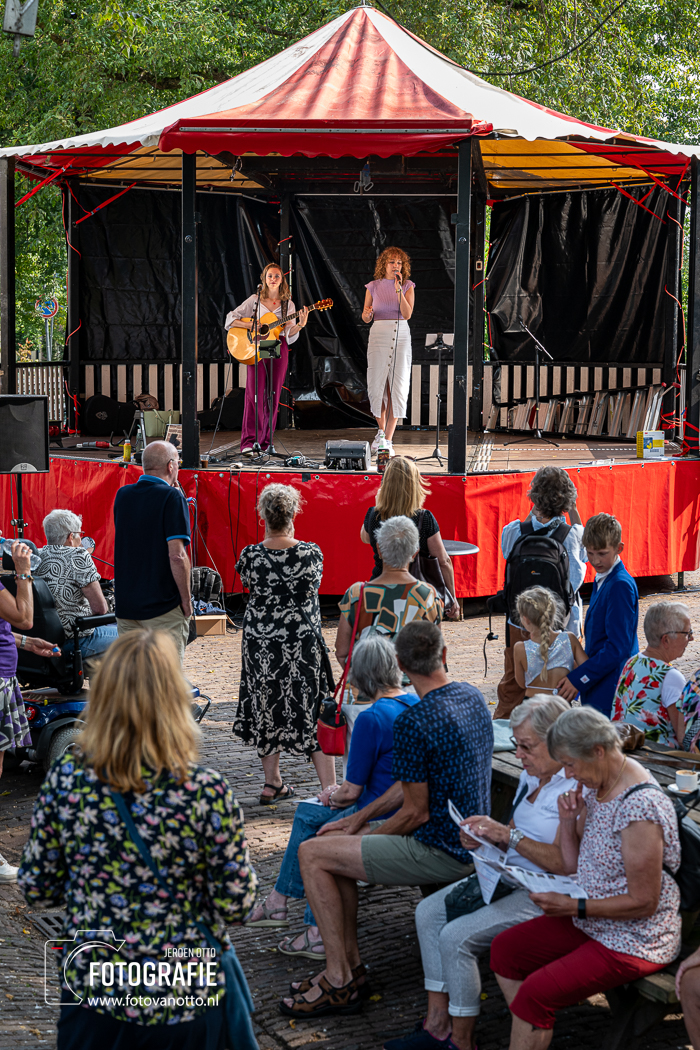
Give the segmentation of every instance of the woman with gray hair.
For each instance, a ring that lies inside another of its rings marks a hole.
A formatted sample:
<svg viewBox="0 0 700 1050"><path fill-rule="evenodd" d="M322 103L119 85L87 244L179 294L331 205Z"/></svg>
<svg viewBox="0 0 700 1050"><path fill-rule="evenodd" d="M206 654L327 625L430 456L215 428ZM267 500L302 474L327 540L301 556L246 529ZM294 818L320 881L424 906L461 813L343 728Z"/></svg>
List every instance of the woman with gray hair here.
<svg viewBox="0 0 700 1050"><path fill-rule="evenodd" d="M395 516L384 521L376 532L376 540L382 558L383 572L369 583L355 582L346 592L339 604L341 612L335 649L338 662L344 667L348 655L353 627L358 617L356 640L376 632L392 639L405 624L415 619L425 619L439 624L443 614L442 602L431 585L416 580L408 570L419 549L419 534L415 524L406 516ZM362 593L362 607L358 609L361 589Z"/></svg>
<svg viewBox="0 0 700 1050"><path fill-rule="evenodd" d="M487 950L497 933L542 914L525 889L517 889L476 910L449 921L447 916L446 899L460 882L428 896L416 908L416 922L428 995L428 1010L418 1042L415 1034L404 1039L393 1039L384 1044L385 1050L444 1049L451 1044L460 1050L473 1050L476 1023L481 1007L481 985L477 955ZM517 754L523 765L511 817L505 825L485 816L472 816L465 820L460 842L469 850L479 844L468 835L470 829L505 852L505 862L536 871L560 871L558 796L576 788L576 781L567 777L559 762L550 756L546 741L548 730L571 705L559 697L541 695L527 699L513 711L510 721Z"/></svg>
<svg viewBox="0 0 700 1050"><path fill-rule="evenodd" d="M340 786L334 785L321 792L316 803L300 802L296 810L290 837L275 886L264 902L258 905L247 922L248 926L287 927L287 897L303 898L305 894L298 861L298 850L302 842L314 836L320 827L363 808L386 792L392 784L393 728L396 717L420 700L415 693L405 693L401 687L401 675L392 643L379 635L371 635L354 646L349 678L362 693L371 697L374 702L362 712L356 720L350 746L345 780ZM311 910L307 905L304 921L307 927L302 933L284 938L278 950L287 955L325 960L323 944ZM364 968L358 968L356 978L364 974ZM297 986L292 989L295 995L301 988Z"/></svg>
<svg viewBox="0 0 700 1050"><path fill-rule="evenodd" d="M51 591L67 640L62 647L63 653L72 653L74 644L72 633L74 621L80 617L109 614L110 610L99 583L100 577L90 554L81 546L82 518L69 510L55 509L44 518L43 525L47 545L39 551L41 563L33 573L36 577L45 581ZM118 636L117 624L111 624L79 632L79 643L87 675L93 669L91 662L105 652Z"/></svg>
<svg viewBox="0 0 700 1050"><path fill-rule="evenodd" d="M293 797L295 789L283 781L280 771L280 752L304 756L313 762L322 788L335 784L334 761L320 750L316 735L316 712L319 701L332 691L332 674L321 632L321 619L318 591L323 571L323 555L318 545L295 538L295 519L301 508L301 494L294 486L272 483L265 486L259 496L257 510L266 528L263 541L243 548L236 569L249 593L243 624L241 651L242 664L238 707L232 731L246 744L256 746L263 767L264 785L258 800L262 806Z"/></svg>
<svg viewBox="0 0 700 1050"><path fill-rule="evenodd" d="M579 785L559 798L561 865L587 895L577 900L561 893L532 893L531 900L546 914L500 934L492 944L491 965L512 1013L511 1050L543 1050L551 1044L556 1010L665 968L680 950L679 890L672 875L681 864L677 819L673 805L650 774L641 765L622 752L616 729L601 713L588 706L567 711L548 729L547 742L551 755Z"/></svg>
<svg viewBox="0 0 700 1050"><path fill-rule="evenodd" d="M611 720L629 722L641 728L650 740L675 747L682 747L685 735L685 714L681 700L685 684L684 676L678 669L671 666L672 661L682 656L693 635L688 606L680 602L657 602L650 605L644 620L644 631L648 646L643 651L632 656L624 666L616 689L611 716Z"/></svg>

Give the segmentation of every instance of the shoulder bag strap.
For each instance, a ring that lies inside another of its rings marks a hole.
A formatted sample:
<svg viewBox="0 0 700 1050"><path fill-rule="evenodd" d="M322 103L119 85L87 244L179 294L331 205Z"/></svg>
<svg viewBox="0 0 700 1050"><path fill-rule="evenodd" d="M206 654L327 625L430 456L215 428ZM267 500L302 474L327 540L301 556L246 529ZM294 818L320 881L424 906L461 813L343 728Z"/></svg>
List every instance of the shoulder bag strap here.
<svg viewBox="0 0 700 1050"><path fill-rule="evenodd" d="M527 783L523 786L522 790L515 800L505 823L507 826L513 818L515 811L526 796L528 792L528 787Z"/></svg>
<svg viewBox="0 0 700 1050"><path fill-rule="evenodd" d="M560 523L556 529L551 534L552 538L558 541L563 545L572 528L572 526L565 523Z"/></svg>
<svg viewBox="0 0 700 1050"><path fill-rule="evenodd" d="M232 945L223 953L221 943L215 938L209 926L199 921L194 921L193 925L202 933L210 947L216 952L224 971L227 991L232 1000L227 1006L228 1021L233 1016L233 1024L239 1036L241 1050L258 1050L258 1045L252 1030L250 1016L254 1011L254 1005L243 970ZM136 827L125 800L121 793L110 790L110 795L128 831L142 858L163 890L174 903L179 904L169 884L160 873L151 854Z"/></svg>
<svg viewBox="0 0 700 1050"><path fill-rule="evenodd" d="M326 673L329 679L331 689L335 688L335 683L329 656L329 649L325 642L322 635L313 624L301 604L297 599L289 587L287 587L289 594L309 627L315 636L321 647L322 657L325 667ZM259 547L264 553L270 565L274 570L274 564L266 548L261 543ZM274 579L278 582L286 586L285 581L275 574Z"/></svg>
<svg viewBox="0 0 700 1050"><path fill-rule="evenodd" d="M346 684L351 662L352 655L362 607L363 597L365 584L361 583L357 608L353 625L349 650L342 676L335 690L334 696L337 702L336 719L336 723L338 723Z"/></svg>
<svg viewBox="0 0 700 1050"><path fill-rule="evenodd" d="M142 858L153 874L158 883L172 901L179 904L170 886L160 873L150 852L138 831L122 794L111 790L110 795L123 821L132 840L136 846ZM220 953L221 946L207 925L197 921L192 922L205 937L210 946Z"/></svg>

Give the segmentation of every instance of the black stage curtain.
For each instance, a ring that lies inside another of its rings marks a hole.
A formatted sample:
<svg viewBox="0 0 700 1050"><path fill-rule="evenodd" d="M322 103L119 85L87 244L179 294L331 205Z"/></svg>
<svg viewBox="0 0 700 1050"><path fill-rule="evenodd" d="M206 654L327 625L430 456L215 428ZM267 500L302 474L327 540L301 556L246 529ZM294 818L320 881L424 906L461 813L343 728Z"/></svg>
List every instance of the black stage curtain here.
<svg viewBox="0 0 700 1050"><path fill-rule="evenodd" d="M135 188L80 225L80 355L82 360L148 361L180 359L181 203L180 193ZM223 325L226 313L255 290L262 266L274 256L279 238L278 206L223 194L197 194L197 205L201 219L198 229L198 332L199 361L207 362L227 359ZM88 212L113 195L114 190L79 186L79 202Z"/></svg>
<svg viewBox="0 0 700 1050"><path fill-rule="evenodd" d="M643 364L662 361L664 332L666 246L672 221L665 219L669 196L659 187L643 201L653 216L616 190L534 196L495 204L492 211L490 247L486 287L486 302L490 317L492 344L500 360L533 360L533 342L518 325L521 317L557 362L614 362ZM642 197L647 190L634 189L631 194Z"/></svg>
<svg viewBox="0 0 700 1050"><path fill-rule="evenodd" d="M295 198L292 204L292 229L294 236L297 294L304 303L331 296L335 303L332 311L321 315L322 325L309 323L309 350L305 364L297 357L297 380L314 387L325 402L353 414L357 411L370 415L366 387L366 355L369 327L361 322L366 284L372 280L376 257L388 246L395 245L404 249L411 258L411 278L416 284L416 307L411 322L414 361L423 361L427 333L453 331L454 287L454 246L450 215L453 205L449 198L313 197Z"/></svg>
<svg viewBox="0 0 700 1050"><path fill-rule="evenodd" d="M369 328L360 319L366 283L372 279L376 256L388 245L397 244L412 257L412 279L417 283L416 308L411 324L415 360L421 361L427 332L453 331L454 270L453 229L449 223L453 204L449 198L308 197L291 199L291 226L294 237L294 298L297 306L326 298L334 299L333 310L315 314L293 349L287 384L295 395L316 390L322 400L365 422L369 409L366 391L366 348ZM174 192L133 189L80 225L80 360L144 361L177 360L180 355L180 195ZM198 193L198 342L200 362L227 360L223 322L227 312L255 291L263 265L278 258L279 204L221 194ZM114 195L114 189L79 186L79 202L87 213Z"/></svg>

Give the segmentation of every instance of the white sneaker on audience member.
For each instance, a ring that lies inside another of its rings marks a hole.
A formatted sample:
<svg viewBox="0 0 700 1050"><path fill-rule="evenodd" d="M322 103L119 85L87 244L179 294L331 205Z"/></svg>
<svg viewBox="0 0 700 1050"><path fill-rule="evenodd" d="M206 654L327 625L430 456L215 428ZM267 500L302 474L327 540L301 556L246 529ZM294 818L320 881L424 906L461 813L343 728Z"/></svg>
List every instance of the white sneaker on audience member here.
<svg viewBox="0 0 700 1050"><path fill-rule="evenodd" d="M18 868L8 863L0 853L0 883L11 883L17 881Z"/></svg>
<svg viewBox="0 0 700 1050"><path fill-rule="evenodd" d="M371 452L374 453L376 452L381 442L385 441L385 436L383 430L379 429L371 445Z"/></svg>

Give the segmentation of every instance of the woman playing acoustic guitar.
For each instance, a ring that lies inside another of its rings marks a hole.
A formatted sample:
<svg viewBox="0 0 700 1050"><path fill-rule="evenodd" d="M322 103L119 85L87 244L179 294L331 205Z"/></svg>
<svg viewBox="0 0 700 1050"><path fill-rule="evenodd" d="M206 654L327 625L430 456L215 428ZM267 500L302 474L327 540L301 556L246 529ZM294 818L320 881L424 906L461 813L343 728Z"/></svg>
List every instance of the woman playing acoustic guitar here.
<svg viewBox="0 0 700 1050"><path fill-rule="evenodd" d="M270 370L273 394L272 403L272 432L274 433L281 393L288 365L289 346L297 340L301 329L307 324L308 310L305 306L299 312L298 321L286 323L281 340L280 358L259 361L249 372L247 377L241 438L241 454L251 452L256 439L255 374L251 370L255 366L258 372L258 399L257 428L258 440L264 449L268 445L270 433L267 392L267 370ZM281 321L295 312L288 284L277 264L272 263L265 266L260 277L262 288L260 300L260 316L272 311ZM226 316L225 327L227 332L232 326L252 330L253 324L252 320L242 320L253 316L258 294L253 294Z"/></svg>

